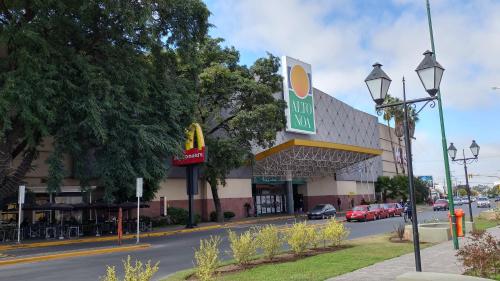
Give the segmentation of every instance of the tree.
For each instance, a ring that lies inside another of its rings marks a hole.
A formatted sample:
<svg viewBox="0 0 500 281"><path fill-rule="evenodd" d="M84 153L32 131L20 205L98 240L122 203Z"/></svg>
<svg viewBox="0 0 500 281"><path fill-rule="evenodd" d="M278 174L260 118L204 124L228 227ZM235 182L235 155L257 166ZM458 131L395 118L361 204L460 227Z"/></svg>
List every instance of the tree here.
<svg viewBox="0 0 500 281"><path fill-rule="evenodd" d="M376 192L381 192L383 201L384 203L388 198L392 199L401 198L405 201L409 198L409 194L408 177L403 175L398 175L391 178L386 176L380 176L375 184L375 188ZM421 203L426 201L429 195L429 190L425 182L415 177L414 178L414 182L415 198L417 203Z"/></svg>
<svg viewBox="0 0 500 281"><path fill-rule="evenodd" d="M104 188L107 200L125 200L133 195L135 177L142 176L145 180L145 197L150 198L166 174L165 159L181 150L185 127L190 123L195 101L194 81L182 76L181 66L192 64L194 47L207 35L209 10L199 0L133 1L63 1L50 0L46 1L0 1L0 55L0 92L0 192L5 196L14 192L36 157L36 148L44 137L52 136L55 150L49 159L49 189L56 192L63 176L69 174L79 179L83 189L93 181ZM65 154L73 158L72 170L66 170L61 161ZM13 168L13 159L21 157L20 164Z"/></svg>
<svg viewBox="0 0 500 281"><path fill-rule="evenodd" d="M197 67L191 69L187 68L187 72L196 77L198 96L195 119L202 124L208 149L208 162L204 164L203 171L204 176L211 189L218 222L223 220L222 208L217 187L226 184L226 178L231 170L250 164L253 158L252 147L256 146L265 148L273 145L276 137L276 132L284 129L286 123L284 114L285 102L276 98L272 95L281 91L282 83L281 77L278 73L279 65L279 59L270 54L265 58L260 58L250 67L239 64L239 52L232 47L222 47L222 39L207 37L203 43L198 47Z"/></svg>

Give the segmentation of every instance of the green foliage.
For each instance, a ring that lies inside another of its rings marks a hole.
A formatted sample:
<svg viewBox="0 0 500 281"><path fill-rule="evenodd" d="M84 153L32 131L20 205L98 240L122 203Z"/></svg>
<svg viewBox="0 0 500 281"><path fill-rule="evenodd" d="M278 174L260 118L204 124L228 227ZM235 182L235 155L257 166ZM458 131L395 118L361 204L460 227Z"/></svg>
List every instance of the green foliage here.
<svg viewBox="0 0 500 281"><path fill-rule="evenodd" d="M167 213L170 218L172 224L178 224L183 225L187 224L189 217L189 212L182 208L170 207L168 208L167 209ZM201 221L201 217L199 214L195 214L195 223L199 223Z"/></svg>
<svg viewBox="0 0 500 281"><path fill-rule="evenodd" d="M464 197L462 196L467 196L467 192L466 188L459 188L458 190L459 196Z"/></svg>
<svg viewBox="0 0 500 281"><path fill-rule="evenodd" d="M232 255L238 265L242 266L246 266L254 255L256 254L257 244L255 243L255 239L254 235L250 230L246 231L239 235L235 231L228 230L229 241Z"/></svg>
<svg viewBox="0 0 500 281"><path fill-rule="evenodd" d="M266 259L271 260L278 254L282 247L283 242L280 236L279 231L277 227L273 225L267 225L258 229L257 233L256 242L262 250Z"/></svg>
<svg viewBox="0 0 500 281"><path fill-rule="evenodd" d="M274 145L277 130L281 131L285 125L284 110L286 106L283 100L274 99L273 94L281 91L281 77L278 72L280 59L269 54L267 58L260 58L250 67L239 64L239 52L232 47L222 47L222 39L206 37L203 43L198 46L197 53L197 63L193 66L186 67L186 75L197 78L198 95L195 118L202 126L205 133L206 144L209 149L208 161L204 166L204 174L212 190L218 221L222 220L222 210L217 191L217 186L224 186L226 177L230 171L249 163L252 159L251 149L253 144L264 148Z"/></svg>
<svg viewBox="0 0 500 281"><path fill-rule="evenodd" d="M303 256L311 242L312 238L310 228L306 222L300 222L298 223L294 223L288 230L287 237L286 235L287 242L290 247L294 253L298 256Z"/></svg>
<svg viewBox="0 0 500 281"><path fill-rule="evenodd" d="M131 260L130 256L127 256L127 259L123 261L124 271L124 276L123 281L150 281L159 268L159 262L153 265L152 265L150 260L145 265L140 261L136 260L134 265L131 264ZM106 276L100 279L103 281L120 281L116 274L116 270L114 266L107 266L106 272Z"/></svg>
<svg viewBox="0 0 500 281"><path fill-rule="evenodd" d="M375 188L376 192L381 192L383 201L386 202L387 197L393 199L400 198L404 200L409 197L408 190L408 177L403 175L398 175L391 178L386 176L379 176L375 184ZM414 182L415 194L417 203L422 203L428 198L429 192L425 182L415 177Z"/></svg>
<svg viewBox="0 0 500 281"><path fill-rule="evenodd" d="M209 239L200 240L200 246L195 252L195 260L196 264L195 273L196 277L201 281L211 281L216 280L216 270L220 263L219 256L219 246L221 240L219 236L210 236Z"/></svg>
<svg viewBox="0 0 500 281"><path fill-rule="evenodd" d="M60 161L65 153L72 157L73 174L84 188L92 184L103 185L107 201L121 201L134 196L135 177L143 177L145 181L144 199L150 199L166 174L165 160L180 151L184 138L184 130L191 121L197 93L193 79L184 75L185 66L194 64L193 50L207 35L209 12L204 3L198 0L136 1L6 1L0 11L0 47L4 55L0 58L0 152L5 155L19 156L25 160L16 171L24 176L36 155L26 153L34 150L46 136L51 136L56 148L50 160L50 189L57 190L64 172ZM0 163L0 186L5 189L13 185L3 163Z"/></svg>

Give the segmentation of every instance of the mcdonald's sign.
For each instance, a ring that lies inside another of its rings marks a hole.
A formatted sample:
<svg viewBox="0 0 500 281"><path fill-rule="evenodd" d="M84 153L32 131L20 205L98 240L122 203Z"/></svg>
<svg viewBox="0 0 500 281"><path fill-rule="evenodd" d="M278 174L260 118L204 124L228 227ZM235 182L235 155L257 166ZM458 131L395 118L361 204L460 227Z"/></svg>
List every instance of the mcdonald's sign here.
<svg viewBox="0 0 500 281"><path fill-rule="evenodd" d="M202 163L206 161L206 149L203 134L201 127L198 123L192 123L187 132L187 138L184 152L182 158L174 157L173 161L173 165L178 166L183 166L195 164ZM195 135L196 137L196 142L197 146L195 148Z"/></svg>

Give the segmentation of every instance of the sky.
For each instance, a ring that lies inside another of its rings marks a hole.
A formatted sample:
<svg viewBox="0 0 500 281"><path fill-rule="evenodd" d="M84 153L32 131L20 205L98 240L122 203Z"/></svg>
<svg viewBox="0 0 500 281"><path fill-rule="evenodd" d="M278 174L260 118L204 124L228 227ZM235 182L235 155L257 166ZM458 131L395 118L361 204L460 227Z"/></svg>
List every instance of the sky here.
<svg viewBox="0 0 500 281"><path fill-rule="evenodd" d="M389 94L402 98L402 77L406 78L406 90L408 98L427 97L426 93L414 70L422 59L424 51L431 48L425 0L205 0L211 12L210 22L214 25L210 32L211 36L224 38L227 46L234 46L241 52L241 64L251 65L257 58L265 56L267 51L277 56L286 55L310 63L312 67L313 86L360 110L376 115L373 102L366 87L364 80L371 70L373 62L380 62L392 81ZM476 175L470 180L470 185L500 183L500 90L493 90L494 85L500 87L500 0L430 0L437 61L446 69L442 80L441 87L447 142L453 142L459 150L465 149L466 157L472 156L469 147L474 138L481 148L478 160L468 166L469 173ZM435 182L443 184L445 178L438 109L426 107L422 110L413 141L414 175L432 175ZM450 162L453 183L465 183L463 166Z"/></svg>

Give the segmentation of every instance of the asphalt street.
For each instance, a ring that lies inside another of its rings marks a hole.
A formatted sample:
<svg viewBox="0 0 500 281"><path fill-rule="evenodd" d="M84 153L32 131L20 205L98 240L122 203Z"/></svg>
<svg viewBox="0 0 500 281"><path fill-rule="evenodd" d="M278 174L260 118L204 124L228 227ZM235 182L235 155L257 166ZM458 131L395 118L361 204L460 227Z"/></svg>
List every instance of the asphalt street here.
<svg viewBox="0 0 500 281"><path fill-rule="evenodd" d="M156 275L157 280L177 271L193 267L193 261L194 249L199 246L199 241L212 235L218 235L222 237L222 245L221 252L223 260L230 258L227 236L227 229L218 229L198 232L187 233L163 237L145 238L141 242L152 244L151 248L127 253L117 253L71 258L44 262L28 263L0 267L0 280L4 281L35 280L45 281L64 280L80 281L97 280L105 274L105 265L116 265L119 273L122 267L121 261L129 255L134 259L145 261L149 260L153 262L160 261L160 269ZM400 216L376 221L344 223L351 231L349 239L394 231L395 226L404 221ZM64 251L77 249L108 246L117 244L114 242L107 242L105 243L91 243L52 247L50 251ZM448 212L440 211L436 213L431 210L418 213L419 222L430 221L434 219L446 219ZM11 254L19 255L34 254L46 252L47 248L37 249L27 249L17 250ZM238 232L248 230L251 225L241 225L230 228ZM293 219L273 222L276 226L293 223ZM474 205L473 210L474 216L480 212ZM134 240L127 240L125 244L134 244ZM465 205L461 206L468 215L468 209ZM321 219L312 223L322 223Z"/></svg>

